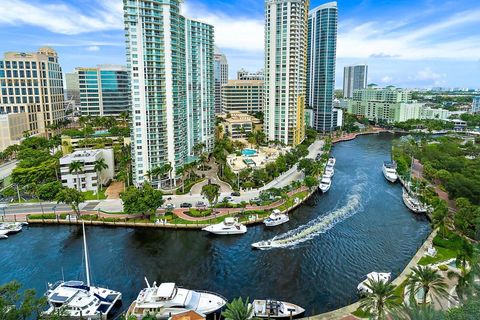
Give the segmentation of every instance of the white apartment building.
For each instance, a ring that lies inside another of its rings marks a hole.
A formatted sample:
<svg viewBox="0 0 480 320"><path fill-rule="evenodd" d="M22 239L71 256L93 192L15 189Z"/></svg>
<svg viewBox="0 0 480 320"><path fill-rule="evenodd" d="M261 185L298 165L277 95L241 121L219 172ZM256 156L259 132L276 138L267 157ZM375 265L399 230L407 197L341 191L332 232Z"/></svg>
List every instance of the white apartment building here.
<svg viewBox="0 0 480 320"><path fill-rule="evenodd" d="M113 149L98 149L94 150L79 150L65 156L60 159L60 169L62 185L69 188L80 190L83 192L90 191L97 191L97 184L105 185L114 178L114 156ZM103 158L108 167L107 169L102 170L99 175L94 169L95 162ZM70 172L70 165L74 162L79 162L83 165L81 171L77 172Z"/></svg>

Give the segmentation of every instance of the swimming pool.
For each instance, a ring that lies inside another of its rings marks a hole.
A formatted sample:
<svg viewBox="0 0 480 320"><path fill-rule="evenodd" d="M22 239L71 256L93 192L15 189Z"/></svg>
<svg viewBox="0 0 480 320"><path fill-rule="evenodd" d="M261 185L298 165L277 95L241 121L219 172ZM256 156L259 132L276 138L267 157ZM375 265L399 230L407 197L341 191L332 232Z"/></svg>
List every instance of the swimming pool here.
<svg viewBox="0 0 480 320"><path fill-rule="evenodd" d="M242 151L242 155L248 157L253 156L257 154L257 151L252 149L243 149Z"/></svg>

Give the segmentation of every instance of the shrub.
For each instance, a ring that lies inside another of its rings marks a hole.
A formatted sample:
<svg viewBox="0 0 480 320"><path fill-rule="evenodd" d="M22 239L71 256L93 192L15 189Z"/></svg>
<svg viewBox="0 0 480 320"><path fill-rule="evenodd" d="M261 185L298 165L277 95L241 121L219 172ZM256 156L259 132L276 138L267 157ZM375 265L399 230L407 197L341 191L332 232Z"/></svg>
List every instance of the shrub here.
<svg viewBox="0 0 480 320"><path fill-rule="evenodd" d="M438 269L442 271L448 271L449 267L448 269L448 266L444 265L440 265L439 267L438 265Z"/></svg>

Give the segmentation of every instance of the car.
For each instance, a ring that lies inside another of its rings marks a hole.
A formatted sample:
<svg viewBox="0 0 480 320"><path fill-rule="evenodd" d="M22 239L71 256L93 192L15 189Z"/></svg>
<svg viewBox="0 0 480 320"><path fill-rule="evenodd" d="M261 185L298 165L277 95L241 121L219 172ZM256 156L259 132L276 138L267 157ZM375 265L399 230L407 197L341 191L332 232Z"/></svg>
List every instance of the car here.
<svg viewBox="0 0 480 320"><path fill-rule="evenodd" d="M223 202L232 202L233 200L234 199L230 196L226 196L225 198L224 196Z"/></svg>
<svg viewBox="0 0 480 320"><path fill-rule="evenodd" d="M168 197L167 200L170 201L172 200L172 197Z"/></svg>
<svg viewBox="0 0 480 320"><path fill-rule="evenodd" d="M175 205L170 203L166 205L165 208L168 209L175 209Z"/></svg>
<svg viewBox="0 0 480 320"><path fill-rule="evenodd" d="M196 207L206 207L207 206L204 202L200 201L196 203Z"/></svg>
<svg viewBox="0 0 480 320"><path fill-rule="evenodd" d="M253 203L257 203L261 202L261 199L257 197L253 198L249 201Z"/></svg>
<svg viewBox="0 0 480 320"><path fill-rule="evenodd" d="M233 193L232 191L231 196L236 196L237 197L241 195L240 192L236 191L234 192Z"/></svg>
<svg viewBox="0 0 480 320"><path fill-rule="evenodd" d="M183 203L179 206L182 208L191 208L192 206L192 204L190 203Z"/></svg>

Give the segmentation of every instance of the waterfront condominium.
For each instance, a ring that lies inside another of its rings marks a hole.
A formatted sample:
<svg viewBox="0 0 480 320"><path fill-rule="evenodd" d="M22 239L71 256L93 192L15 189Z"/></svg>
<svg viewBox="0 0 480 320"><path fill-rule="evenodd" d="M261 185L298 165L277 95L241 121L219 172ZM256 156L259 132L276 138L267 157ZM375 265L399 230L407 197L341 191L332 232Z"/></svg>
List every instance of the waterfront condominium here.
<svg viewBox="0 0 480 320"><path fill-rule="evenodd" d="M307 29L309 0L266 0L265 6L265 102L264 107L265 115L264 119L265 131L268 140L281 142L288 145L297 145L303 141L305 134L305 116L307 49Z"/></svg>
<svg viewBox="0 0 480 320"><path fill-rule="evenodd" d="M201 73L213 72L213 66L209 66L209 61L213 61L213 51L208 47L212 45L213 33L209 27L193 21L186 20L180 13L180 0L124 0L124 11L127 53L127 63L130 74L132 122L132 146L133 176L135 184L140 184L149 179L152 184L158 186L160 177L155 177L150 174L152 170L170 164L172 168L171 175L178 176L175 171L187 162L191 153L192 141L205 141L211 134L214 118L209 116L213 111L203 109L213 107L208 96L214 94L213 86L207 83L210 76ZM187 125L192 118L201 119L202 123L195 126L201 131L195 131L193 127ZM212 146L209 140L205 145ZM187 130L193 130L190 134Z"/></svg>
<svg viewBox="0 0 480 320"><path fill-rule="evenodd" d="M477 96L473 97L472 109L472 113L480 113L480 96Z"/></svg>
<svg viewBox="0 0 480 320"><path fill-rule="evenodd" d="M227 59L225 55L218 52L216 52L214 56L214 68L215 90L215 113L217 114L222 112L222 89L223 85L227 84L228 80L228 76L229 70L228 63Z"/></svg>
<svg viewBox="0 0 480 320"><path fill-rule="evenodd" d="M263 103L264 97L264 82L261 80L229 80L228 83L223 86L222 91L222 98L223 112L226 113L239 112L253 115L264 111Z"/></svg>
<svg viewBox="0 0 480 320"><path fill-rule="evenodd" d="M367 65L362 64L358 65L346 66L344 67L343 90L343 94L344 98L353 98L353 93L355 90L364 89L367 87L368 67Z"/></svg>
<svg viewBox="0 0 480 320"><path fill-rule="evenodd" d="M195 20L185 19L186 48L187 114L188 119L187 124L187 131L189 156L194 156L193 151L193 147L198 144L204 144L207 152L212 151L214 144L215 120L215 100L214 91L215 87L214 74L214 30L213 26Z"/></svg>
<svg viewBox="0 0 480 320"><path fill-rule="evenodd" d="M307 79L307 103L309 108L313 109L314 115L313 125L315 130L322 132L328 132L333 130L336 126L333 120L333 104L335 81L336 48L337 40L337 29L338 11L336 2L329 2L318 7L310 11L308 21L308 41L307 68L308 72Z"/></svg>
<svg viewBox="0 0 480 320"><path fill-rule="evenodd" d="M129 111L130 107L130 97L128 72L125 66L111 65L99 65L95 68L76 68L74 73L67 74L67 93L71 93L74 98L74 94L78 89L79 95L79 100L80 112L82 116L111 116L118 117L122 112Z"/></svg>
<svg viewBox="0 0 480 320"><path fill-rule="evenodd" d="M65 102L62 70L59 64L58 56L55 50L44 46L34 53L9 52L5 53L3 60L0 59L0 113L20 113L24 112L28 114L29 130L31 134L45 134L49 126L57 123L65 118Z"/></svg>

